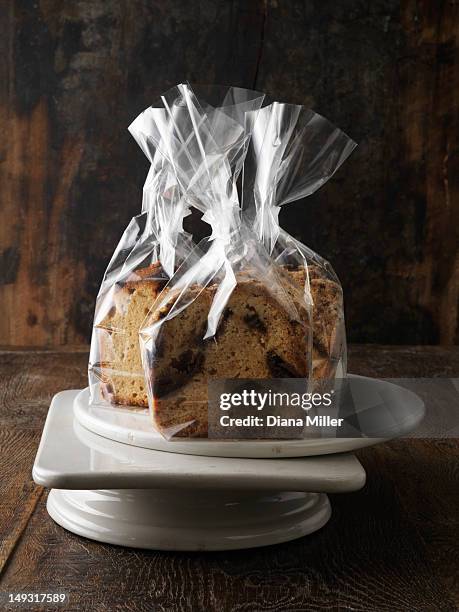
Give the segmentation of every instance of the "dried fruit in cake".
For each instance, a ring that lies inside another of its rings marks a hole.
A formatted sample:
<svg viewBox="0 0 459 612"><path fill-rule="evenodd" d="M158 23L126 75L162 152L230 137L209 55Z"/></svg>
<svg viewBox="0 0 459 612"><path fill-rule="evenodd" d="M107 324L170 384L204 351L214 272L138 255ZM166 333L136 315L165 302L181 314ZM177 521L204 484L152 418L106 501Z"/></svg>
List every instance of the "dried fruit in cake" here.
<svg viewBox="0 0 459 612"><path fill-rule="evenodd" d="M100 343L102 390L105 397L113 404L148 407L148 400L138 340L138 332L155 299L168 280L158 262L133 272L115 291L112 309L98 326L103 332ZM277 351L272 348L273 339L261 360L259 354L243 364L244 357L240 354L235 365L234 348L247 343L257 354L268 332L266 306L259 307L267 292L256 282L258 293L249 296L244 305L242 296L247 296L247 289L254 286L254 281L246 280L239 284L232 299L238 302L234 313L230 303L224 311L217 338L218 347L210 347L218 367L209 367L209 377L229 377L265 378L307 376L304 364L296 356L299 352L291 349L287 359L284 347ZM215 340L203 341L207 324L207 317L214 290L194 288L196 292L202 291L199 297L182 316L183 322L178 328L176 320L174 333L161 342L161 351L170 355L169 376L159 373L155 380L157 398L165 394L163 389L171 391L173 387L180 388L186 385L188 393L176 396L182 401L182 407L172 409L174 414L179 410L189 420L195 420L193 403L207 401L207 383L204 377L204 347ZM338 284L328 278L317 265L308 267L313 303L313 378L325 378L334 375L331 360L335 331L342 317L342 293ZM288 276L303 290L306 276L303 268L288 271ZM227 343L220 341L230 319L231 349L225 354ZM176 421L172 413L170 420L162 413L161 419L167 427ZM308 352L303 337L298 343ZM199 430L199 421L192 427Z"/></svg>
<svg viewBox="0 0 459 612"><path fill-rule="evenodd" d="M157 321L166 318L159 326L158 335L155 340L156 352L150 371L153 393L153 418L156 427L167 436L207 437L208 421L207 386L210 379L233 379L308 378L308 321L304 312L301 321L292 319L286 309L278 300L261 282L240 278L231 295L221 317L215 337L204 340L208 315L217 287L194 287L190 289L190 304L168 320L167 315L174 305L176 297L171 294L170 299L156 315Z"/></svg>

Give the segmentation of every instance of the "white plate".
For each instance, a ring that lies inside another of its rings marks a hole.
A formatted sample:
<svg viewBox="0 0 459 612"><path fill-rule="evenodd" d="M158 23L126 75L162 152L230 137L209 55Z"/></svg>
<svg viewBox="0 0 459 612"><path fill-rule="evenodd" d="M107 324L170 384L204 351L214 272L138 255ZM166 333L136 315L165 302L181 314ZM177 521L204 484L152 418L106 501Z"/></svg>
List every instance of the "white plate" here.
<svg viewBox="0 0 459 612"><path fill-rule="evenodd" d="M169 441L162 437L153 427L151 418L147 411L135 412L114 407L89 406L89 388L79 392L74 401L74 414L79 423L87 429L101 436L123 443L144 448L174 453L220 457L261 458L286 457L302 457L347 452L379 443L386 440L402 436L416 428L424 416L424 404L416 394L404 388L385 381L352 375L347 375L361 384L363 392L371 395L375 393L384 398L385 403L391 416L396 415L396 420L392 419L385 430L375 433L370 437L348 438L317 438L286 440L235 440L177 439ZM368 406L362 406L363 412Z"/></svg>

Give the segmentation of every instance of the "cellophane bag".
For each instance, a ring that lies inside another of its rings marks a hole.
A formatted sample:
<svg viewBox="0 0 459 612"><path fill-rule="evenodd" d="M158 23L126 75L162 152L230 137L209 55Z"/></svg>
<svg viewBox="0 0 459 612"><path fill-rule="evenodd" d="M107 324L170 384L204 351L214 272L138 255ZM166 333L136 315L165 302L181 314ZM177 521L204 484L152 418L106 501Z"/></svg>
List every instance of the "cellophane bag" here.
<svg viewBox="0 0 459 612"><path fill-rule="evenodd" d="M342 286L330 263L282 229L279 224L279 207L310 195L328 181L350 154L356 145L349 137L322 116L302 106L275 102L263 108L256 114L247 115L252 135L244 167L244 216L275 261L287 271L291 279L304 290L312 305L313 338L312 343L313 377L316 381L345 375L347 354Z"/></svg>
<svg viewBox="0 0 459 612"><path fill-rule="evenodd" d="M215 108L198 100L189 86L179 86L165 97L165 106L172 117L176 117L176 108L188 110L176 124L168 159L191 202L204 213L203 218L211 227L212 234L198 245L200 258L187 258L174 275L153 306L140 332L142 353L151 412L155 426L167 439L190 437L209 437L208 386L212 380L291 378L308 379L311 371L311 331L308 306L304 294L273 259L249 226L243 223L236 184L242 168L250 137L246 114L256 114L264 98L256 92L241 90L226 97L232 101Z"/></svg>
<svg viewBox="0 0 459 612"><path fill-rule="evenodd" d="M141 360L139 341L139 328L154 301L177 267L193 250L191 237L183 229L183 219L189 212L189 208L178 187L175 175L158 148L154 146L149 134L154 124L153 116L164 114L164 109L150 108L139 116L128 128L151 163L143 191L142 213L131 220L122 237L106 270L96 301L88 371L91 404L112 405L120 407L148 408L147 392Z"/></svg>

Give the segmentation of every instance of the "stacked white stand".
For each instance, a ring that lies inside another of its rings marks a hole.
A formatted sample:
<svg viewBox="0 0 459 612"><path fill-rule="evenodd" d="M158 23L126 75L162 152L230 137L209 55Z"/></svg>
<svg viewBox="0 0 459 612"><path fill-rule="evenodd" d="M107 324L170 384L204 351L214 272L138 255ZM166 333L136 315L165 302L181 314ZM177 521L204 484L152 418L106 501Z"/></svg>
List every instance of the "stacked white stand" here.
<svg viewBox="0 0 459 612"><path fill-rule="evenodd" d="M224 550L255 547L288 541L314 532L327 522L331 514L330 504L326 493L354 492L365 484L365 471L350 450L380 442L377 438L241 441L194 440L169 442L153 431L148 414L110 408L90 407L88 389L81 391L64 391L53 397L33 470L35 483L51 488L47 506L49 514L58 524L75 533L98 541L134 547L165 550ZM389 385L401 405L411 404L410 430L423 416L422 402L413 394L399 387L367 378L370 385Z"/></svg>

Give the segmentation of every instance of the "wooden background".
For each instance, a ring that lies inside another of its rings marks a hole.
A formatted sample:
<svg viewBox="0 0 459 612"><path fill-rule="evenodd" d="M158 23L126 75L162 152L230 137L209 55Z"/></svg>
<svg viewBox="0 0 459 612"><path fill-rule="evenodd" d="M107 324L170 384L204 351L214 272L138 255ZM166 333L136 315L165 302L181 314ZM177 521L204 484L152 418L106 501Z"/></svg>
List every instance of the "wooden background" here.
<svg viewBox="0 0 459 612"><path fill-rule="evenodd" d="M162 91L183 80L224 83L261 89L286 101L311 105L350 134L360 145L332 182L309 200L287 206L280 216L286 228L332 261L344 285L349 336L353 342L454 344L459 340L457 310L459 284L458 235L459 160L458 155L459 80L458 71L459 2L450 0L336 0L93 0L7 0L0 4L0 161L0 343L14 345L56 345L82 343L89 339L94 301L105 266L125 225L139 209L146 162L125 128Z"/></svg>

